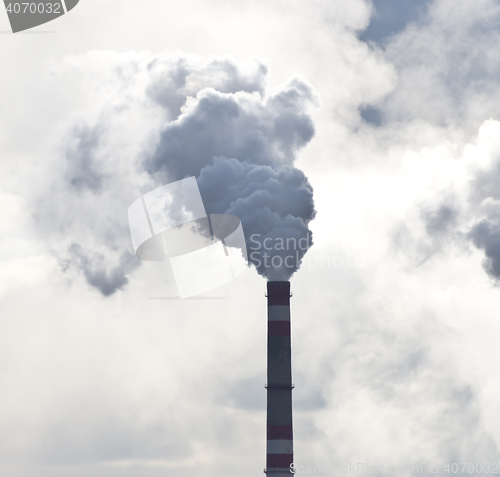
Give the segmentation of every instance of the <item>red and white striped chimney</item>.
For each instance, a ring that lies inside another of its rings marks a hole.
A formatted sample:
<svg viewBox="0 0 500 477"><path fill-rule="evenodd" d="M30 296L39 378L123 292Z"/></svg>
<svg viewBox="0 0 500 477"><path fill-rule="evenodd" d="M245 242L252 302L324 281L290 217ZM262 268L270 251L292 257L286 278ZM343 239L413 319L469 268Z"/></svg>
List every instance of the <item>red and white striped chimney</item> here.
<svg viewBox="0 0 500 477"><path fill-rule="evenodd" d="M267 454L265 473L273 477L279 477L290 476L293 459L292 399L291 348L290 293L290 281L269 281L267 285L268 311L268 348L267 371Z"/></svg>

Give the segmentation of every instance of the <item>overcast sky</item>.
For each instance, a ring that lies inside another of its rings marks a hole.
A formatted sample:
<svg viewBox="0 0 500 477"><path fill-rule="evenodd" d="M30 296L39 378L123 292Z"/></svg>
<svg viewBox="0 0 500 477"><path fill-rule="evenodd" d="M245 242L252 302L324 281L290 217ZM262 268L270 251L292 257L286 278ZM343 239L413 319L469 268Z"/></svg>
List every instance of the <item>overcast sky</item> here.
<svg viewBox="0 0 500 477"><path fill-rule="evenodd" d="M23 33L11 34L6 11L0 11L0 475L8 477L249 477L261 474L265 465L266 281L253 267L231 283L203 295L220 299L166 300L176 294L173 277L162 263L141 262L134 256L127 221L127 207L144 192L187 175L196 175L209 206L218 212L230 210L251 225L255 210L282 210L284 228L300 235L312 230L314 242L292 279L292 338L295 463L320 467L333 475L338 466L361 463L377 466L437 466L442 477L447 463L498 463L500 459L500 287L500 3L495 0L384 0L240 1L82 0L69 14ZM243 193L250 187L284 198L281 202L249 203ZM234 196L219 197L214 178L234 178ZM281 184L277 192L267 187L273 180ZM395 470L391 475L410 475L406 470Z"/></svg>

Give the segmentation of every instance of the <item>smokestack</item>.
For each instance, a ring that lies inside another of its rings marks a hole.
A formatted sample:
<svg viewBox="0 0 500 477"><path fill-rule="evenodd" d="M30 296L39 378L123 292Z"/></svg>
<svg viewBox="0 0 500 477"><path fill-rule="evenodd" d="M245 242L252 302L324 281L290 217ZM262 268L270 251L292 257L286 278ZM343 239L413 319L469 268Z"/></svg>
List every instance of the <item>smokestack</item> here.
<svg viewBox="0 0 500 477"><path fill-rule="evenodd" d="M293 459L292 399L291 350L290 291L290 281L269 281L267 285L268 311L268 349L267 372L267 456L265 473L274 477L290 476Z"/></svg>

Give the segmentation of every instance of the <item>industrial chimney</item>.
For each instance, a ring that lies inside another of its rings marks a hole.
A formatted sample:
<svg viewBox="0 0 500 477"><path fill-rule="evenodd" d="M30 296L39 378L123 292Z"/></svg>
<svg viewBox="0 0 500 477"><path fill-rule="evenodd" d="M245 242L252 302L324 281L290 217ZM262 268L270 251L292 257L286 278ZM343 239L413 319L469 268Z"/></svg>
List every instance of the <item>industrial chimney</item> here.
<svg viewBox="0 0 500 477"><path fill-rule="evenodd" d="M290 476L293 459L292 401L291 350L290 289L290 281L269 281L267 285L268 311L268 343L267 376L267 456L265 473L273 477L279 477Z"/></svg>

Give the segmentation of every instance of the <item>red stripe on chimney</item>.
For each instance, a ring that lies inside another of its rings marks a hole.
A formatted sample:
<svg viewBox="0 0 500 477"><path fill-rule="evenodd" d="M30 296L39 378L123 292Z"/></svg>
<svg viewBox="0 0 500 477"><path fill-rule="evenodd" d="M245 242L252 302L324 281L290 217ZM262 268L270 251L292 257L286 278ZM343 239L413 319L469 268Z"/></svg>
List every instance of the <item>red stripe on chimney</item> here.
<svg viewBox="0 0 500 477"><path fill-rule="evenodd" d="M293 454L267 454L267 468L285 468L289 470L290 466L293 462Z"/></svg>
<svg viewBox="0 0 500 477"><path fill-rule="evenodd" d="M267 439L270 440L278 439L281 440L289 440L293 439L293 430L291 425L288 426L286 425L283 426L275 425L273 426L267 426Z"/></svg>
<svg viewBox="0 0 500 477"><path fill-rule="evenodd" d="M290 321L268 321L268 336L290 336L291 329L290 325Z"/></svg>
<svg viewBox="0 0 500 477"><path fill-rule="evenodd" d="M268 306L276 306L274 305L283 306L290 306L290 297L288 296L269 296L268 294Z"/></svg>

